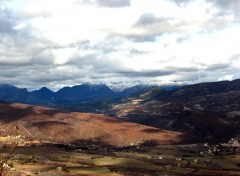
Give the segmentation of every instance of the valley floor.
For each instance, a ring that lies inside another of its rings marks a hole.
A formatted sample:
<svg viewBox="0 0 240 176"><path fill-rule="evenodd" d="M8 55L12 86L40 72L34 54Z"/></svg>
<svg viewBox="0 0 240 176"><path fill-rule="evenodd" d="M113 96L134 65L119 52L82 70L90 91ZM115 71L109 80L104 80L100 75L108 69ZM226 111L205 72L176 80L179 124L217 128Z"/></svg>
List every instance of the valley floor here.
<svg viewBox="0 0 240 176"><path fill-rule="evenodd" d="M40 144L35 141L29 142L27 146L13 146L13 143L8 145L2 136L1 158L3 171L6 171L6 175L15 175L28 176L26 175L52 176L63 175L61 176L74 175L95 175L118 176L126 176L143 175L147 176L162 175L168 176L185 175L203 176L206 175L223 175L227 176L232 175L240 175L240 153L239 148L234 148L234 153L230 150L221 151L216 154L209 152L216 147L206 144L172 145L159 145L153 146L149 145L143 146L117 147L105 146L99 146L93 142L89 141L83 141L84 145L57 144L51 143Z"/></svg>

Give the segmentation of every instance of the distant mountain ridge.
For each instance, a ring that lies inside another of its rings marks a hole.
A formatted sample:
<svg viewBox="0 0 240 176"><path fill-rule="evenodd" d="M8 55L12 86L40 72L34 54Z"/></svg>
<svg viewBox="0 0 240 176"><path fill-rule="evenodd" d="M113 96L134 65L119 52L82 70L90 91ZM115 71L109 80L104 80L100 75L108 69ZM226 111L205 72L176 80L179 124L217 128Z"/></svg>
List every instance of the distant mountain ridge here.
<svg viewBox="0 0 240 176"><path fill-rule="evenodd" d="M91 84L87 83L85 84L77 85L70 87L64 87L56 92L52 91L46 87L42 87L40 90L29 91L25 88L19 88L15 86L8 84L0 84L0 100L8 102L14 102L31 104L52 107L56 107L56 104L62 104L62 102L82 102L101 101L114 99L132 95L133 94L138 93L149 90L153 88L160 87L155 85L136 85L132 87L127 88L120 91L115 91L105 84Z"/></svg>

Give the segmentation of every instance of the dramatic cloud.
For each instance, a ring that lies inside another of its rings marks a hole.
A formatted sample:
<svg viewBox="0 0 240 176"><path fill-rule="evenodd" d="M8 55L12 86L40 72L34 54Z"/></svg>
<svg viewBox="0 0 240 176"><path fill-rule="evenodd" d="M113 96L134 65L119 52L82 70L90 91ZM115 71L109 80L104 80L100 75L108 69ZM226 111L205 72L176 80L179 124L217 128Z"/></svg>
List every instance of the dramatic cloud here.
<svg viewBox="0 0 240 176"><path fill-rule="evenodd" d="M129 6L130 4L130 0L97 0L97 2L100 6L109 7L122 7Z"/></svg>
<svg viewBox="0 0 240 176"><path fill-rule="evenodd" d="M239 15L240 4L239 0L227 0L229 1L223 0L208 0L208 2L213 3L219 8L221 8L221 10L226 11L233 12L237 14L235 15Z"/></svg>
<svg viewBox="0 0 240 176"><path fill-rule="evenodd" d="M121 8L123 7L130 6L130 2L131 4L130 0L79 0L80 3L84 4L88 4L97 6L102 7L117 8Z"/></svg>
<svg viewBox="0 0 240 176"><path fill-rule="evenodd" d="M185 5L192 1L195 1L193 0L168 0L171 1L177 4L178 5Z"/></svg>
<svg viewBox="0 0 240 176"><path fill-rule="evenodd" d="M8 83L31 89L35 89L42 86L46 86L55 90L63 86L78 84L85 82L132 81L153 81L161 83L177 82L192 83L240 78L239 68L240 64L240 1L235 0L128 0L24 0L0 0L0 83Z"/></svg>

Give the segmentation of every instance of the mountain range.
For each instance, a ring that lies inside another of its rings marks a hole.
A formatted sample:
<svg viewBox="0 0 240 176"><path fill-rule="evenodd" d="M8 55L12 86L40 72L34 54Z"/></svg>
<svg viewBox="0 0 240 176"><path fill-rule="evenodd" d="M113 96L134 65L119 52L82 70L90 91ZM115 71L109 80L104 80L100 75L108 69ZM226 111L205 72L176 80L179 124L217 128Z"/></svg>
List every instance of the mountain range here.
<svg viewBox="0 0 240 176"><path fill-rule="evenodd" d="M138 85L119 91L115 91L104 84L84 84L71 87L65 87L56 92L54 92L45 87L34 91L30 91L10 85L0 85L0 100L7 102L13 102L22 103L52 107L71 112L85 112L102 114L122 120L166 130L178 132L195 136L202 141L213 141L226 140L232 137L240 138L240 79L230 81L212 82L183 86L181 87L177 86L169 88L162 88L158 86Z"/></svg>
<svg viewBox="0 0 240 176"><path fill-rule="evenodd" d="M40 90L29 91L25 88L19 88L15 86L8 84L0 84L0 100L8 102L14 102L32 104L36 105L40 105L50 107L58 107L67 104L73 104L81 102L87 102L98 101L109 100L117 98L125 97L130 95L144 91L149 90L155 87L160 87L155 85L134 85L133 87L129 87L121 90L116 90L111 88L105 84L91 84L85 83L87 84L78 85L71 87L64 87L56 92L52 91L46 87L42 87ZM171 87L174 88L174 86Z"/></svg>

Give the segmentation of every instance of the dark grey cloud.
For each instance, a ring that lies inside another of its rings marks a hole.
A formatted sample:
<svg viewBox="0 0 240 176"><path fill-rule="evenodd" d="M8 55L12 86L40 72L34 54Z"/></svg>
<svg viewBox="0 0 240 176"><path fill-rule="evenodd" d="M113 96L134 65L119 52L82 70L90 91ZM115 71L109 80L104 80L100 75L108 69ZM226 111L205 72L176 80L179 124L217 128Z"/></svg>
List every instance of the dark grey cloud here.
<svg viewBox="0 0 240 176"><path fill-rule="evenodd" d="M206 1L214 4L222 8L226 9L231 8L235 8L239 7L239 2L240 4L239 0L206 0ZM191 2L196 1L198 0L168 0L175 3L179 5L185 5Z"/></svg>
<svg viewBox="0 0 240 176"><path fill-rule="evenodd" d="M93 73L101 73L99 74L106 73L112 73L117 72L123 70L125 70L125 68L121 62L116 60L117 59L112 59L104 58L104 56L99 56L95 54L89 54L91 55L81 56L76 56L70 59L66 64L68 65L72 65L76 66L81 69L81 68L88 69L88 73L86 74L91 74L91 70L92 72Z"/></svg>
<svg viewBox="0 0 240 176"><path fill-rule="evenodd" d="M116 80L120 80L119 78L128 78L135 80L141 78L146 78L151 79L152 77L156 77L170 75L174 72L173 71L163 70L153 70L137 71L129 69L124 69L122 70L121 70L113 72L103 72L99 73L95 72L94 74L89 77L92 79L98 79L111 78L115 78Z"/></svg>
<svg viewBox="0 0 240 176"><path fill-rule="evenodd" d="M26 19L22 18L18 18L17 14L11 9L6 8L1 1L0 14L0 76L0 83L8 83L23 87L32 86L41 87L41 84L47 84L55 80L60 80L66 79L66 74L62 73L62 74L52 71L57 68L54 63L54 59L51 54L52 48L56 48L58 46L42 37L40 38L35 36L35 32L32 26L28 25ZM18 28L18 24L24 24L23 27Z"/></svg>
<svg viewBox="0 0 240 176"><path fill-rule="evenodd" d="M116 8L121 7L130 6L130 0L97 0L97 2L100 6L107 7L111 7Z"/></svg>
<svg viewBox="0 0 240 176"><path fill-rule="evenodd" d="M178 74L175 74L175 77L173 81L189 83L194 83L205 82L216 81L221 77L225 75L225 73L223 73L220 71L219 70L214 72L203 70L205 69L200 70L200 68L198 71L188 72L182 72Z"/></svg>
<svg viewBox="0 0 240 176"><path fill-rule="evenodd" d="M146 14L142 14L139 19L136 23L135 25L138 26L145 26L152 25L157 22L160 21L164 21L164 19L158 19L154 14L148 13L144 13Z"/></svg>
<svg viewBox="0 0 240 176"><path fill-rule="evenodd" d="M238 68L234 68L230 63L221 63L217 64L208 65L204 64L200 64L198 65L206 67L190 74L191 75L197 79L193 80L189 79L188 75L186 74L181 74L179 75L180 81L185 79L185 81L192 81L192 83L203 82L208 82L212 81L225 80L226 78L226 76L232 75L234 79L234 77L238 72ZM238 78L237 76L235 79Z"/></svg>
<svg viewBox="0 0 240 176"><path fill-rule="evenodd" d="M14 31L13 32L13 28L16 24L16 20L17 21L11 12L11 11L4 9L0 9L0 33L4 34L13 33Z"/></svg>
<svg viewBox="0 0 240 176"><path fill-rule="evenodd" d="M65 64L72 65L79 67L80 69L84 69L89 68L88 72L86 72L86 76L88 76L93 79L100 79L108 77L123 77L130 78L147 77L149 78L154 77L158 77L172 75L176 74L185 73L185 72L190 73L198 71L198 69L196 68L185 68L169 67L164 69L154 70L146 70L136 71L130 68L119 61L113 60L98 56L93 54L94 55L89 55L82 57L75 57L73 58L68 62ZM132 52L137 52L138 55L140 51L134 51Z"/></svg>
<svg viewBox="0 0 240 176"><path fill-rule="evenodd" d="M136 56L146 54L149 52L139 50L137 49L129 49L129 54L127 55L131 57L132 56Z"/></svg>
<svg viewBox="0 0 240 176"><path fill-rule="evenodd" d="M6 7L0 3L2 5L0 8L0 52L1 56L0 59L1 73L5 70L4 75L5 74L9 73L9 69L6 70L4 68L12 68L12 74L16 72L13 70L18 70L18 68L23 68L20 73L25 73L28 69L25 70L26 66L40 66L53 65L53 59L50 51L49 50L52 46L57 46L43 37L36 37L35 32L31 25L27 24L27 19L19 19L17 15L13 10ZM24 24L23 27L18 28L19 24ZM22 74L17 73L17 76ZM7 76L12 77L9 74Z"/></svg>
<svg viewBox="0 0 240 176"><path fill-rule="evenodd" d="M131 33L125 34L126 38L133 41L134 42L154 42L158 39L157 38L165 34L177 33L179 36L176 40L177 44L187 40L191 40L191 36L189 34L194 25L197 29L198 27L199 32L209 32L225 28L227 26L232 22L229 18L229 14L220 14L221 10L220 12L214 14L209 18L204 21L197 21L196 19L196 22L188 21L188 19L179 19L171 17L159 17L151 13L143 13L132 27L142 32ZM189 1L183 1L186 3Z"/></svg>
<svg viewBox="0 0 240 176"><path fill-rule="evenodd" d="M238 0L207 0L208 2L213 3L219 7L221 7L223 9L234 9L238 10L237 9L239 10L240 6L240 1Z"/></svg>
<svg viewBox="0 0 240 176"><path fill-rule="evenodd" d="M240 1L238 0L207 0L205 1L211 3L215 6L221 10L221 12L219 12L219 15L225 15L230 13L234 13L235 15L239 15L240 13ZM180 6L185 5L186 5L191 2L195 1L197 0L168 0L175 3Z"/></svg>
<svg viewBox="0 0 240 176"><path fill-rule="evenodd" d="M39 64L39 66L44 65L53 65L54 63L53 64L53 59L48 56L42 54L36 55L35 56L31 57L28 58L27 56L24 58L19 59L17 58L8 59L10 58L2 59L0 59L0 65L3 66L13 66L11 67L26 66L33 65L34 67L34 65L38 66Z"/></svg>
<svg viewBox="0 0 240 176"><path fill-rule="evenodd" d="M103 41L97 42L93 42L89 40L81 41L76 42L69 45L71 47L76 47L80 50L90 50L97 51L103 54L107 54L113 52L119 51L121 49L119 48L126 40L125 38L121 36L109 35Z"/></svg>
<svg viewBox="0 0 240 176"><path fill-rule="evenodd" d="M56 86L56 88L59 88L58 84L63 82L65 84L71 81L75 84L79 83L81 79L87 77L87 73L83 73L85 72L80 70L74 71L74 72L70 70L74 68L72 66L68 66L46 65L30 65L14 66L16 67L10 66L4 66L0 65L1 72L0 77L0 83L6 83L11 84L22 87L28 87L32 89L35 88L39 88L43 86L47 86L51 88ZM55 84L52 83L57 83Z"/></svg>
<svg viewBox="0 0 240 176"><path fill-rule="evenodd" d="M37 39L34 35L34 30L31 26L26 23L25 19L19 19L12 9L5 8L1 8L0 11L0 33L1 37L0 40L0 44L4 45L7 48L12 48L19 49L26 48L26 46L32 46L38 44L44 40L43 38L37 40ZM23 26L25 27L17 29L19 28L16 27L21 24L25 25Z"/></svg>
<svg viewBox="0 0 240 176"><path fill-rule="evenodd" d="M232 55L229 59L230 62L237 61L239 61L240 59L240 54L236 54Z"/></svg>
<svg viewBox="0 0 240 176"><path fill-rule="evenodd" d="M145 13L141 15L138 20L135 24L136 27L145 27L156 26L156 25L164 23L164 24L170 21L172 18L156 17L154 14L150 13Z"/></svg>
<svg viewBox="0 0 240 176"><path fill-rule="evenodd" d="M124 36L127 38L127 39L137 43L146 42L155 42L157 37L159 37L157 36L162 34L149 34L141 35L131 34L129 35Z"/></svg>
<svg viewBox="0 0 240 176"><path fill-rule="evenodd" d="M82 78L82 75L80 74L75 77L73 75L67 74L51 74L47 73L49 74L43 73L42 75L41 73L37 75L35 74L32 76L28 76L30 81L36 83L41 84L39 85L43 84L47 84L51 82L59 82L71 79Z"/></svg>
<svg viewBox="0 0 240 176"><path fill-rule="evenodd" d="M175 74L182 73L186 73L197 72L200 70L196 67L168 67L168 69L176 71L175 72Z"/></svg>
<svg viewBox="0 0 240 176"><path fill-rule="evenodd" d="M168 70L162 69L164 70L150 70L134 71L135 70L129 71L131 70L127 71L123 71L117 73L120 75L126 77L131 77L135 78L140 77L156 77L170 75L174 73L174 71L172 70Z"/></svg>
<svg viewBox="0 0 240 176"><path fill-rule="evenodd" d="M184 68L172 67L167 67L167 68L156 70L145 70L137 71L129 69L127 69L119 71L115 71L115 76L122 77L136 78L143 77L149 78L156 77L168 76L178 74L190 74L198 72L200 70L197 68L187 68L189 67Z"/></svg>
<svg viewBox="0 0 240 176"><path fill-rule="evenodd" d="M200 77L201 79L202 75L201 73L197 73L195 72L191 74L185 73L176 75L176 77L171 81L181 82L185 82L187 81L189 83L193 82L197 82L199 79Z"/></svg>
<svg viewBox="0 0 240 176"><path fill-rule="evenodd" d="M179 36L176 40L177 43L181 43L185 41L187 41L191 39L191 36L189 35L182 35L184 36Z"/></svg>
<svg viewBox="0 0 240 176"><path fill-rule="evenodd" d="M235 15L235 20L236 18L238 22L240 18L240 1L238 0L207 0L208 2L212 3L221 10L218 15L218 16L222 16L226 15L231 14Z"/></svg>
<svg viewBox="0 0 240 176"><path fill-rule="evenodd" d="M226 64L215 64L208 66L207 66L206 70L216 72L214 71L229 69L230 68L231 70L231 65L228 63L224 63Z"/></svg>
<svg viewBox="0 0 240 176"><path fill-rule="evenodd" d="M175 3L180 6L188 4L190 2L195 1L193 0L168 0Z"/></svg>
<svg viewBox="0 0 240 176"><path fill-rule="evenodd" d="M58 84L65 85L72 85L81 83L83 80L90 81L97 81L111 78L116 80L120 80L123 78L127 78L135 80L142 78L151 79L155 77L176 76L170 81L187 82L185 81L194 83L198 82L218 80L219 77L223 77L228 74L233 74L237 73L237 69L232 69L229 64L215 64L208 66L204 69L200 69L196 67L185 67L181 68L177 67L168 67L163 69L155 70L144 70L138 71L128 68L121 63L113 60L105 59L101 58L96 55L90 55L83 57L77 57L73 58L67 63L63 65L57 65L53 64L45 65L25 65L17 66L13 67L12 65L0 65L1 72L0 77L0 83L10 83L22 87L26 87L26 85L33 85L37 88L44 86L52 87L52 85L54 82L56 87Z"/></svg>
<svg viewBox="0 0 240 176"><path fill-rule="evenodd" d="M156 70L150 70L152 69L146 70L136 71L136 70L125 68L121 70L116 70L112 72L93 72L95 73L90 76L91 79L101 79L110 77L113 78L117 79L124 78L129 78L135 80L140 79L138 78L145 79L150 79L158 77L173 76L178 76L173 80L170 81L197 81L200 76L198 75L201 75L201 79L202 78L206 76L206 72L197 68L193 67L180 68L176 67L167 67L167 68Z"/></svg>
<svg viewBox="0 0 240 176"><path fill-rule="evenodd" d="M180 28L180 27L185 25L184 22L178 22L176 25L171 23L175 21L175 19L174 18L158 17L151 13L145 13L141 15L140 16L136 23L131 27L142 30L142 33L130 33L125 35L126 38L135 42L155 42L157 37L167 33L177 32L181 32L182 31Z"/></svg>
<svg viewBox="0 0 240 176"><path fill-rule="evenodd" d="M102 7L117 8L119 8L129 6L131 5L131 0L80 0L81 3L95 5Z"/></svg>

